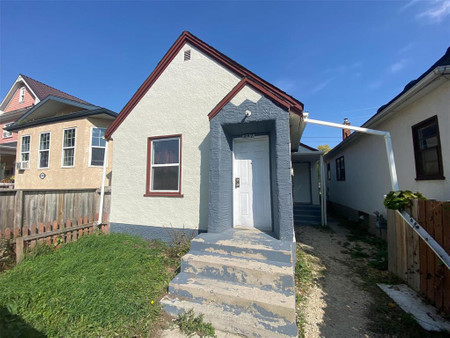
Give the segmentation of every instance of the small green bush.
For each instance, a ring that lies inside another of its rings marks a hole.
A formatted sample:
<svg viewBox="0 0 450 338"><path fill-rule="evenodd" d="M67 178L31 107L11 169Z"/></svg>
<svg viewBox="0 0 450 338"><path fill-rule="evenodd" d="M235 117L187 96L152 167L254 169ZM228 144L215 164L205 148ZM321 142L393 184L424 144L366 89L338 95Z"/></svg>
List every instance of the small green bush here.
<svg viewBox="0 0 450 338"><path fill-rule="evenodd" d="M211 337L215 337L215 329L211 323L205 323L203 320L203 316L202 314L196 317L195 316L193 309L192 309L187 312L185 312L179 315L175 322L179 327L181 331L189 336L195 333L201 336Z"/></svg>
<svg viewBox="0 0 450 338"><path fill-rule="evenodd" d="M414 193L408 190L404 191L392 191L387 194L384 201L384 205L389 209L396 210L402 209L406 207L411 205L411 201L415 199L427 199L419 192Z"/></svg>

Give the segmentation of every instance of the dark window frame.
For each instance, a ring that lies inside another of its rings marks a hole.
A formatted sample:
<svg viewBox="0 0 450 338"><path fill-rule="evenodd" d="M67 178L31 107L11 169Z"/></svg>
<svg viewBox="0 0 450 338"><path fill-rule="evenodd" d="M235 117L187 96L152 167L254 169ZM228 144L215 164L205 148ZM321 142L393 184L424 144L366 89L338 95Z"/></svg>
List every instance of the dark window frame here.
<svg viewBox="0 0 450 338"><path fill-rule="evenodd" d="M339 181L345 181L346 178L345 173L345 163L344 156L341 156L335 160L336 168L336 180ZM341 165L342 163L342 167Z"/></svg>
<svg viewBox="0 0 450 338"><path fill-rule="evenodd" d="M414 157L416 176L415 180L441 180L445 179L443 169L442 152L438 119L437 114L431 117L414 125L411 127L412 131L414 153ZM423 150L420 149L418 133L418 130L424 128L434 123L436 124L436 132L437 142L436 149L437 147L438 165L438 174L426 174L420 172L421 168L420 163L421 159L420 155Z"/></svg>
<svg viewBox="0 0 450 338"><path fill-rule="evenodd" d="M331 164L329 161L327 164L327 179L330 180L331 180Z"/></svg>
<svg viewBox="0 0 450 338"><path fill-rule="evenodd" d="M166 135L147 137L147 167L146 178L145 197L183 197L182 190L182 134L176 134L172 135ZM179 180L178 191L157 191L151 190L152 170L152 142L156 140L170 139L179 138Z"/></svg>

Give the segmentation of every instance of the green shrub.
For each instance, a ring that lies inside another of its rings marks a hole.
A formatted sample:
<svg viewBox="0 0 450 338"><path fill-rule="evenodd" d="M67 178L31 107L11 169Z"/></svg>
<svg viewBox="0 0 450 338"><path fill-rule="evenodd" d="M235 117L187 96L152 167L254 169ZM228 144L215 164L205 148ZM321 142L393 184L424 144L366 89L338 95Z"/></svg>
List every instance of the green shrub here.
<svg viewBox="0 0 450 338"><path fill-rule="evenodd" d="M387 194L384 201L384 205L389 209L396 210L402 209L406 207L411 205L411 201L415 199L427 199L419 192L414 193L408 190L404 191L392 191Z"/></svg>

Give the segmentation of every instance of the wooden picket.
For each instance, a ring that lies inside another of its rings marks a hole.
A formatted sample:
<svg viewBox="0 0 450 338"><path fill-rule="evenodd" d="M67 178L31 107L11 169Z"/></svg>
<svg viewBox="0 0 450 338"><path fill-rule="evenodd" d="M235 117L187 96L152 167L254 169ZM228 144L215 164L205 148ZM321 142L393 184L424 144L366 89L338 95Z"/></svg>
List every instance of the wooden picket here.
<svg viewBox="0 0 450 338"><path fill-rule="evenodd" d="M64 222L58 223L58 221L48 222L46 224L40 223L37 227L36 224L32 224L30 228L26 227L11 229L7 228L3 231L0 230L0 238L4 238L12 240L15 244L16 260L20 261L23 257L24 252L31 250L39 244L44 244L53 245L58 248L64 243L68 243L73 241L77 241L81 236L91 234L97 229L104 233L109 233L108 216L105 212L103 216L103 221L101 225L94 224L92 215L89 217L79 218L77 223L73 222L69 219Z"/></svg>

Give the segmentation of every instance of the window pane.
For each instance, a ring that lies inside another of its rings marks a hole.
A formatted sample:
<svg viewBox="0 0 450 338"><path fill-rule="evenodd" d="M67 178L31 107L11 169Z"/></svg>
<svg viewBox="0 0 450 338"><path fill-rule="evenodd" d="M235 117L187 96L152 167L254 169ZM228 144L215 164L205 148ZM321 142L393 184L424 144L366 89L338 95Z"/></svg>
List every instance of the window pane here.
<svg viewBox="0 0 450 338"><path fill-rule="evenodd" d="M419 146L421 150L437 146L438 144L437 132L435 123L433 123L425 127L418 129L419 145Z"/></svg>
<svg viewBox="0 0 450 338"><path fill-rule="evenodd" d="M99 146L104 147L106 144L106 139L105 141L104 136L106 129L104 128L93 128L92 135L92 146Z"/></svg>
<svg viewBox="0 0 450 338"><path fill-rule="evenodd" d="M46 151L40 151L40 162L39 166L40 168L44 168L48 167L49 157L49 152L48 150Z"/></svg>
<svg viewBox="0 0 450 338"><path fill-rule="evenodd" d="M21 157L21 161L25 162L29 161L29 153L22 153Z"/></svg>
<svg viewBox="0 0 450 338"><path fill-rule="evenodd" d="M171 166L169 167L152 167L152 190L167 190L178 191L178 178L179 166Z"/></svg>
<svg viewBox="0 0 450 338"><path fill-rule="evenodd" d="M50 145L50 133L45 133L40 135L40 150L48 150Z"/></svg>
<svg viewBox="0 0 450 338"><path fill-rule="evenodd" d="M153 164L179 163L179 139L161 140L155 140L152 142Z"/></svg>
<svg viewBox="0 0 450 338"><path fill-rule="evenodd" d="M75 145L75 129L67 129L69 130L64 130L64 142L63 146L66 147L74 147Z"/></svg>
<svg viewBox="0 0 450 338"><path fill-rule="evenodd" d="M22 137L22 146L21 151L24 152L28 152L30 148L30 136L24 136L26 137Z"/></svg>
<svg viewBox="0 0 450 338"><path fill-rule="evenodd" d="M98 166L103 166L105 150L104 148L92 148L91 161L91 165Z"/></svg>
<svg viewBox="0 0 450 338"><path fill-rule="evenodd" d="M432 149L427 149L422 151L420 155L420 159L419 163L420 169L420 174L423 175L438 175L440 174L439 169L439 165L438 148L430 148Z"/></svg>
<svg viewBox="0 0 450 338"><path fill-rule="evenodd" d="M63 166L73 166L74 162L74 149L65 149L63 155Z"/></svg>

